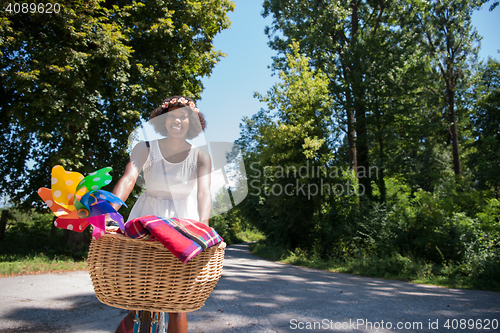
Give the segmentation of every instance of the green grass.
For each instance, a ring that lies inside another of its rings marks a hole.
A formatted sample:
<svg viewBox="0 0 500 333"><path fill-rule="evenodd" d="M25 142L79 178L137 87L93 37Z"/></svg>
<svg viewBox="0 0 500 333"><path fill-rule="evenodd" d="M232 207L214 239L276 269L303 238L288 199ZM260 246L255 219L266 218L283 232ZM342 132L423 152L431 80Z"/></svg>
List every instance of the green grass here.
<svg viewBox="0 0 500 333"><path fill-rule="evenodd" d="M245 229L247 230L242 231L237 234L238 239L242 241L243 242L257 242L265 239L265 236L260 232L255 229L249 228Z"/></svg>
<svg viewBox="0 0 500 333"><path fill-rule="evenodd" d="M52 230L53 215L51 213L43 214L32 212L25 213L12 209L11 213L3 239L0 242L0 277L11 276L22 274L33 274L47 272L81 270L87 268L87 263L85 259L87 254L86 249L82 248L76 251L74 247L68 246L62 229L58 229Z"/></svg>
<svg viewBox="0 0 500 333"><path fill-rule="evenodd" d="M74 259L66 257L48 256L40 252L39 254L35 254L26 256L20 255L0 255L0 277L5 277L26 274L32 274L54 272L80 270L87 269L87 264L86 260L76 261Z"/></svg>
<svg viewBox="0 0 500 333"><path fill-rule="evenodd" d="M406 281L414 283L434 285L452 288L487 290L500 292L500 283L497 275L488 272L487 266L483 275L467 275L465 267L458 265L438 265L416 260L396 254L386 258L371 257L342 259L330 259L326 260L314 255L310 255L300 250L291 251L264 243L249 244L252 253L262 258L294 265L342 273L346 273L361 276ZM491 272L495 272L498 263L490 268Z"/></svg>

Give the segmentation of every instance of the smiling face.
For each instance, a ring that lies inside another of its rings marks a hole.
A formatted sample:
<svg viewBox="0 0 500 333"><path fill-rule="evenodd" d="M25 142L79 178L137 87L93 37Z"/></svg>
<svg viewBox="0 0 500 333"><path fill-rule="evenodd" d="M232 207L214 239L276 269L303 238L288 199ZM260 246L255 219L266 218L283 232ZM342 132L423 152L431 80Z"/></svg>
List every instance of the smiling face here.
<svg viewBox="0 0 500 333"><path fill-rule="evenodd" d="M168 134L173 136L178 137L186 138L187 132L189 128L189 113L190 111L188 107L171 107L171 109L167 112L166 117L166 127Z"/></svg>
<svg viewBox="0 0 500 333"><path fill-rule="evenodd" d="M148 122L154 128L155 132L164 137L168 136L170 131L170 136L182 134L183 130L187 128L185 139L190 140L196 137L205 130L206 125L206 121L203 114L197 109L193 100L189 98L180 96L173 96L165 99L162 104L152 111ZM185 109L183 113L187 116L187 119L177 114L180 111L174 112L179 109ZM174 125L175 120L181 122ZM169 119L167 119L167 114L170 114Z"/></svg>

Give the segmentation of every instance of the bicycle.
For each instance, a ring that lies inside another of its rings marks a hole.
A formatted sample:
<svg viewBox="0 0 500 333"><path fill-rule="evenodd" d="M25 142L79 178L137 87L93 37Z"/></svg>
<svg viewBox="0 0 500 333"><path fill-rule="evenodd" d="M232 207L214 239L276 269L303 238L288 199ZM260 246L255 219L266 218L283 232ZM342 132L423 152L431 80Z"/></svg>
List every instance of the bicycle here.
<svg viewBox="0 0 500 333"><path fill-rule="evenodd" d="M122 235L109 233L91 243L88 256L89 271L94 289L98 300L109 306L136 311L136 318L134 322L133 333L164 333L168 318L163 314L169 312L189 312L197 310L202 307L221 276L226 244L222 242L201 252L187 264L183 264L159 242L133 239Z"/></svg>
<svg viewBox="0 0 500 333"><path fill-rule="evenodd" d="M165 333L166 329L165 317L169 317L163 312L138 311L135 318L134 323L133 333Z"/></svg>

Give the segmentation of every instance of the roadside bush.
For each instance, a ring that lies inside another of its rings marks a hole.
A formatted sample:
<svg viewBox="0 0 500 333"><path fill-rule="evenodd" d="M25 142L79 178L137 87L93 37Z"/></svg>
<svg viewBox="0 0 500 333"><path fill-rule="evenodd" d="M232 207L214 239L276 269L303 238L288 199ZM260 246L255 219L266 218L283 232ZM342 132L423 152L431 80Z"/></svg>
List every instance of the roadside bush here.
<svg viewBox="0 0 500 333"><path fill-rule="evenodd" d="M244 230L240 218L230 211L210 218L209 225L214 228L217 232L224 240L228 245L243 242L238 235Z"/></svg>
<svg viewBox="0 0 500 333"><path fill-rule="evenodd" d="M476 281L492 284L499 280L499 241L500 229L498 221L500 216L500 204L497 199L484 200L485 195L472 190L465 192L460 190L461 186L454 185L449 182L441 182L434 193L421 190L412 192L404 179L388 178L386 182L387 198L386 203L368 202L362 197L355 201L350 197L336 197L331 200L328 213L318 222L315 232L315 242L299 249L289 249L297 262L314 261L319 257L326 261L333 259L340 260L352 268L352 272L363 271L364 275L384 277L389 276L399 276L399 273L410 274L414 278L437 277L441 276L448 281L466 281L471 285L476 285ZM379 194L374 183L374 195Z"/></svg>
<svg viewBox="0 0 500 333"><path fill-rule="evenodd" d="M0 256L3 261L18 260L16 259L23 256L27 257L42 254L50 258L61 257L69 257L79 261L86 258L88 248L83 248L76 250L66 245L66 234L64 230L53 227L53 221L54 217L52 213L40 213L33 211L24 212L16 209L10 209L10 215L5 233L4 238L0 243Z"/></svg>

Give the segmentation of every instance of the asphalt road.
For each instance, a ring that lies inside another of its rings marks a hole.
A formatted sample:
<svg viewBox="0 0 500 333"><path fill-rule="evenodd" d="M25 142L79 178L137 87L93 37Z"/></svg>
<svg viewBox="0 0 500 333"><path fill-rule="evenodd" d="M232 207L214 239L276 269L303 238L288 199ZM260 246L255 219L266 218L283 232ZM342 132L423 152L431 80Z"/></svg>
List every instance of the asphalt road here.
<svg viewBox="0 0 500 333"><path fill-rule="evenodd" d="M304 268L267 261L251 255L245 244L227 247L223 275L202 309L188 314L189 332L217 332L415 332L500 332L500 294L492 292L460 290L413 284L404 282L359 277ZM101 304L95 297L88 272L77 272L19 276L0 279L0 332L45 332L106 333L113 332L126 311Z"/></svg>

